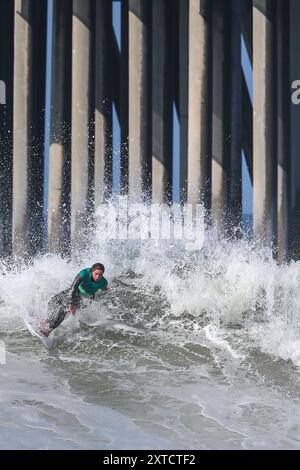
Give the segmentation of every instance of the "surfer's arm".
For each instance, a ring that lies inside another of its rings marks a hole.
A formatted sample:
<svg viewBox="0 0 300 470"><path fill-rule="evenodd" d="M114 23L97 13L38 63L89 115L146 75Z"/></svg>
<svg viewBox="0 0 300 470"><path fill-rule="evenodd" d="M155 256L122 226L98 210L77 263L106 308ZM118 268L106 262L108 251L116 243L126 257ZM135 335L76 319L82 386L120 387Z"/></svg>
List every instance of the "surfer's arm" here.
<svg viewBox="0 0 300 470"><path fill-rule="evenodd" d="M78 300L79 292L79 286L82 281L82 278L79 273L75 278L72 284L70 289L71 291L70 296L70 300L69 311L74 315L75 313Z"/></svg>
<svg viewBox="0 0 300 470"><path fill-rule="evenodd" d="M70 293L71 302L75 302L76 301L76 297L78 294L78 288L81 282L82 282L82 279L79 273L75 278L71 286L71 295Z"/></svg>

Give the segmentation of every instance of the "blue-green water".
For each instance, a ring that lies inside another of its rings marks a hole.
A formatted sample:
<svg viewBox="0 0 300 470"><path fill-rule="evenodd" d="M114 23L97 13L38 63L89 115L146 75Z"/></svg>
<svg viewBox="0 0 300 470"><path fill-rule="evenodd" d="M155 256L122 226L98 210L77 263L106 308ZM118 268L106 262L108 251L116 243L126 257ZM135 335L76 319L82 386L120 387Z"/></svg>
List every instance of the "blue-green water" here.
<svg viewBox="0 0 300 470"><path fill-rule="evenodd" d="M0 404L0 449L124 449L128 448L187 449L300 449L300 358L299 295L300 267L299 262L279 267L272 258L270 251L256 249L247 239L221 240L212 232L206 232L204 246L197 250L187 250L181 240L102 240L99 227L92 235L90 248L81 252L81 257L67 261L55 255L45 255L16 271L9 271L2 265L0 317ZM54 332L54 348L48 352L27 330L23 321L31 310L37 316L46 315L48 300L53 294L70 285L77 272L96 261L104 262L111 290L99 294L92 307L77 312L74 318L69 318Z"/></svg>

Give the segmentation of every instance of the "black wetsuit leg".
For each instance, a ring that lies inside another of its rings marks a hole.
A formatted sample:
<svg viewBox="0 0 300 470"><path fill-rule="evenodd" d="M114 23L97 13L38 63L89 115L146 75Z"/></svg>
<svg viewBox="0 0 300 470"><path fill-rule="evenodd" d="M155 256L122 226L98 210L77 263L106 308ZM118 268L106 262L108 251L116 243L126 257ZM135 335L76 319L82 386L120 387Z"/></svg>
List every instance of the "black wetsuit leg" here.
<svg viewBox="0 0 300 470"><path fill-rule="evenodd" d="M47 321L50 331L58 327L63 321L66 317L69 312L69 306L70 304L74 305L77 309L80 307L87 307L91 303L92 299L82 299L81 294L77 291L73 292L72 287L60 292L52 297L48 302L48 307L49 315ZM82 303L81 300L85 300Z"/></svg>
<svg viewBox="0 0 300 470"><path fill-rule="evenodd" d="M47 321L51 330L52 330L58 327L66 317L69 311L68 307L70 303L70 288L60 292L54 296L49 300L48 305L49 315Z"/></svg>
<svg viewBox="0 0 300 470"><path fill-rule="evenodd" d="M51 331L59 326L66 317L68 313L68 311L66 308L62 307L61 307L55 316L53 315L52 315L48 318L48 322L50 330Z"/></svg>

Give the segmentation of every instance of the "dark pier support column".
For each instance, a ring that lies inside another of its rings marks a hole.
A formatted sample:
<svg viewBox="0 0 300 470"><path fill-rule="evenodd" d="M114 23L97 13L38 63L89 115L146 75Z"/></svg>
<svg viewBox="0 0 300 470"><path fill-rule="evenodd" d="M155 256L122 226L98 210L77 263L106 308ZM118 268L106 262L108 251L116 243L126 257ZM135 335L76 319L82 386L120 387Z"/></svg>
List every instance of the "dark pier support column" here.
<svg viewBox="0 0 300 470"><path fill-rule="evenodd" d="M170 20L172 4L169 0L157 0L152 3L153 12L152 17L152 194L153 202L159 203L164 202L170 202L172 193L172 141L173 119L173 101L172 70L172 23Z"/></svg>
<svg viewBox="0 0 300 470"><path fill-rule="evenodd" d="M178 40L179 54L179 104L178 109L180 128L180 200L184 203L187 199L187 188L188 166L188 107L189 85L189 80L188 76L189 72L189 2L185 0L179 0L179 36Z"/></svg>
<svg viewBox="0 0 300 470"><path fill-rule="evenodd" d="M245 77L242 71L242 108L243 112L242 122L243 129L242 130L242 144L249 173L251 183L253 183L253 109L252 104Z"/></svg>
<svg viewBox="0 0 300 470"><path fill-rule="evenodd" d="M228 60L228 66L226 66L226 73L228 73L228 78L229 84L227 96L229 100L228 108L229 112L229 127L225 136L229 146L229 167L230 171L229 178L229 200L228 217L229 229L233 229L241 223L242 219L242 158L241 154L242 150L243 129L242 110L242 75L241 52L241 33L242 29L241 16L241 4L240 0L231 0L228 6L229 10L228 19L227 17L229 31ZM227 111L223 119L227 120Z"/></svg>
<svg viewBox="0 0 300 470"><path fill-rule="evenodd" d="M211 96L212 90L211 86L212 78L212 32L211 28L212 12L212 2L209 0L190 0L189 13L189 91L188 118L188 203L198 203L202 202L208 211L211 205L211 125L212 119Z"/></svg>
<svg viewBox="0 0 300 470"><path fill-rule="evenodd" d="M228 93L230 86L230 33L228 27L228 17L229 15L228 4L221 0L214 0L213 6L213 90L212 111L213 115L212 122L212 211L213 223L221 233L227 228L227 217L229 189L230 151L228 135L229 125L228 127L230 113L229 104L230 92Z"/></svg>
<svg viewBox="0 0 300 470"><path fill-rule="evenodd" d="M244 73L242 71L242 107L243 111L242 115L243 129L242 143L251 182L253 184L253 108ZM253 24L253 15L252 0L242 0L240 3L243 38L245 43L251 65L253 67L253 42L252 38Z"/></svg>
<svg viewBox="0 0 300 470"><path fill-rule="evenodd" d="M291 119L290 123L291 127L290 135L291 137L290 146L290 153L291 157L290 166L290 178L291 192L290 196L291 212L290 253L290 257L294 259L300 259L300 177L300 104L291 104ZM297 0L290 0L290 48L289 52L290 60L290 83L296 80L300 80L300 57L299 53L300 47L300 38L299 34L300 28L300 2ZM290 94L294 91L290 88Z"/></svg>
<svg viewBox="0 0 300 470"><path fill-rule="evenodd" d="M112 188L112 76L114 73L111 57L112 53L112 4L110 0L97 0L96 5L95 46L95 209L101 204L110 196Z"/></svg>
<svg viewBox="0 0 300 470"><path fill-rule="evenodd" d="M91 176L90 172L93 155L90 138L91 137L92 97L92 38L93 24L92 20L94 12L91 0L73 0L72 33L72 141L71 149L72 151L71 190L71 238L72 252L75 253L81 248L88 233L91 212L90 189Z"/></svg>
<svg viewBox="0 0 300 470"><path fill-rule="evenodd" d="M277 31L277 150L278 154L277 173L277 196L278 200L277 219L277 239L278 253L277 257L279 262L283 262L287 260L288 256L288 246L290 227L290 127L290 113L291 109L290 88L290 58L288 53L289 49L289 1L278 0L277 5L276 19Z"/></svg>
<svg viewBox="0 0 300 470"><path fill-rule="evenodd" d="M253 64L253 4L252 6L253 0L239 0L240 8L241 8L242 30L243 36L246 47L249 57L251 65Z"/></svg>
<svg viewBox="0 0 300 470"><path fill-rule="evenodd" d="M52 55L51 107L51 121L49 159L48 190L48 251L64 254L68 253L70 238L70 201L71 179L71 163L70 159L71 149L71 75L72 43L72 0L54 0L53 5Z"/></svg>
<svg viewBox="0 0 300 470"><path fill-rule="evenodd" d="M45 97L45 68L46 46L46 18L47 4L46 0L15 0L14 36L14 105L13 112L14 116L13 129L13 220L12 225L13 249L15 254L21 256L32 256L41 250L43 241L43 188L44 148L44 119Z"/></svg>
<svg viewBox="0 0 300 470"><path fill-rule="evenodd" d="M11 236L12 220L12 164L13 142L13 59L14 37L14 6L13 2L0 1L0 78L1 82L0 111L0 257L5 258L10 257L12 250L12 240Z"/></svg>
<svg viewBox="0 0 300 470"><path fill-rule="evenodd" d="M254 205L253 211L254 233L255 238L262 243L267 244L275 240L277 185L277 164L275 138L275 117L276 113L274 96L275 88L275 66L274 47L275 9L276 3L269 0L255 0L253 6L253 85L254 89L253 108L253 183Z"/></svg>
<svg viewBox="0 0 300 470"><path fill-rule="evenodd" d="M131 199L135 200L139 200L150 193L151 163L151 2L145 0L129 0L129 194Z"/></svg>
<svg viewBox="0 0 300 470"><path fill-rule="evenodd" d="M128 79L129 69L128 58L129 60L128 51L128 44L129 38L128 34L129 18L128 0L121 0L121 40L120 77L120 116L121 138L120 154L121 186L121 193L125 195L128 191L128 164L129 166L128 158L129 144L128 140L129 130L129 112L128 108L129 104L129 84Z"/></svg>
<svg viewBox="0 0 300 470"><path fill-rule="evenodd" d="M243 114L242 112L243 131L242 144L251 181L253 184L253 109L251 99L248 90L244 72L242 72L242 104ZM242 21L242 29L243 37L250 60L251 66L253 66L253 15L252 0L240 0L240 4Z"/></svg>

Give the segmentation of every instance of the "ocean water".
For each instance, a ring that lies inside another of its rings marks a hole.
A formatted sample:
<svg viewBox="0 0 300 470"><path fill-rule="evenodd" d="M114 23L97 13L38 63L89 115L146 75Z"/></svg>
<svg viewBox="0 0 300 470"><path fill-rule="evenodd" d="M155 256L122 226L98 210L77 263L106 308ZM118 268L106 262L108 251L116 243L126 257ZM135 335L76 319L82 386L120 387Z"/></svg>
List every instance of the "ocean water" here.
<svg viewBox="0 0 300 470"><path fill-rule="evenodd" d="M272 257L271 250L258 248L246 236L239 239L221 239L211 230L205 230L203 247L191 250L182 240L103 239L103 231L103 219L90 234L89 246L81 250L80 255L70 260L54 255L46 254L17 269L0 264L0 449L300 449L300 262L278 266ZM111 290L99 293L94 304L64 321L54 334L52 349L48 350L27 331L24 321L30 314L39 317L47 315L47 302L52 295L69 286L79 270L98 261L104 263Z"/></svg>

